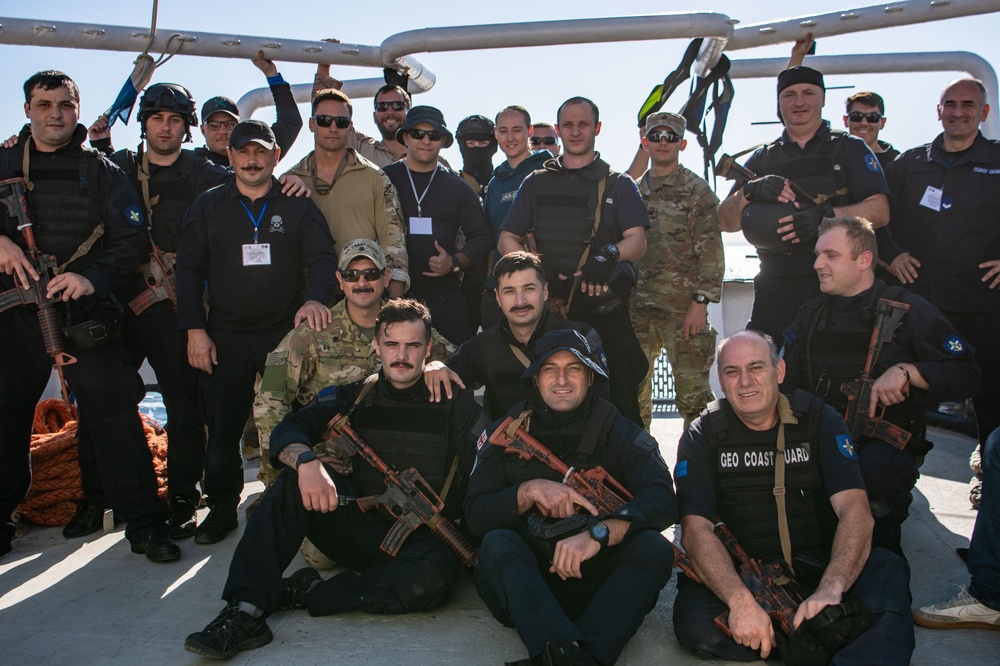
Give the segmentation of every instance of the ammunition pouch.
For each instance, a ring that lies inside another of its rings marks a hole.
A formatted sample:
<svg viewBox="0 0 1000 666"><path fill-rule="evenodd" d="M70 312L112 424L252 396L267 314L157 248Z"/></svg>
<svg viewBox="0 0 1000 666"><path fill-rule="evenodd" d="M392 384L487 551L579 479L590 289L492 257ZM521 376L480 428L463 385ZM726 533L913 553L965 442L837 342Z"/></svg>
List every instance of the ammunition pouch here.
<svg viewBox="0 0 1000 666"><path fill-rule="evenodd" d="M837 652L873 626L874 620L872 613L857 596L849 593L844 595L840 604L828 606L812 618L804 621L792 637L782 656L787 666L826 666Z"/></svg>
<svg viewBox="0 0 1000 666"><path fill-rule="evenodd" d="M113 342L120 337L124 323L124 310L117 300L107 300L95 298L89 298L81 303L70 303L66 310L63 331L66 349L73 353L100 348Z"/></svg>

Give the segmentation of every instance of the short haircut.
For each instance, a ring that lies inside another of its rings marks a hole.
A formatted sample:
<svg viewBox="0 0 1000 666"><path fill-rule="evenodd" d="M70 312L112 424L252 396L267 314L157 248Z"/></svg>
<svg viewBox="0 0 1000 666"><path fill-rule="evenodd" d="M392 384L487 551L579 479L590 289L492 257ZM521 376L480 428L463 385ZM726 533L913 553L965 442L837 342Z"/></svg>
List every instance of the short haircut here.
<svg viewBox="0 0 1000 666"><path fill-rule="evenodd" d="M575 96L568 99L557 109L557 125L560 121L562 111L566 106L578 104L588 104L591 108L593 113L595 126L599 121L599 110L597 106L594 102L587 98L579 96Z"/></svg>
<svg viewBox="0 0 1000 666"><path fill-rule="evenodd" d="M529 126L533 129L542 128L554 129L553 124L546 122L537 122Z"/></svg>
<svg viewBox="0 0 1000 666"><path fill-rule="evenodd" d="M769 360L772 366L777 366L781 358L773 338L769 335L760 331L752 329L745 329L736 332L722 340L718 345L716 354L716 358L720 360L725 345L731 340L736 338L749 337L756 338L762 341L767 345ZM722 369L722 365L718 364L718 371L721 375Z"/></svg>
<svg viewBox="0 0 1000 666"><path fill-rule="evenodd" d="M317 108L322 101L332 101L344 103L348 108L349 116L353 117L353 106L348 96L339 90L330 88L319 91L312 100L312 112L314 116Z"/></svg>
<svg viewBox="0 0 1000 666"><path fill-rule="evenodd" d="M517 105L509 105L498 112L495 117L494 122L495 125L499 124L499 116L504 113L511 111L519 113L523 116L526 126L531 127L531 121L529 112L524 107Z"/></svg>
<svg viewBox="0 0 1000 666"><path fill-rule="evenodd" d="M514 251L502 257L495 265L492 274L498 288L500 278L504 277L523 270L533 269L535 270L542 285L546 284L545 272L539 255L524 251Z"/></svg>
<svg viewBox="0 0 1000 666"><path fill-rule="evenodd" d="M391 324L401 322L420 321L424 323L426 340L430 341L432 325L430 312L424 304L414 299L394 298L385 303L376 317L375 334L377 338L380 332Z"/></svg>
<svg viewBox="0 0 1000 666"><path fill-rule="evenodd" d="M942 90L939 100L943 98L945 91L957 84L967 82L975 84L980 90L982 98L982 102L984 105L988 103L988 91L983 81L977 78L969 77L960 77L949 82Z"/></svg>
<svg viewBox="0 0 1000 666"><path fill-rule="evenodd" d="M875 92L866 91L864 92L859 92L846 99L846 112L850 113L853 103L859 103L864 105L878 108L880 114L885 115L885 107L883 98Z"/></svg>
<svg viewBox="0 0 1000 666"><path fill-rule="evenodd" d="M841 228L846 231L848 241L851 245L852 259L856 259L865 251L872 252L873 264L878 261L878 251L875 233L871 224L867 219L853 216L844 216L842 217L826 219L819 224L818 233L819 237L834 229Z"/></svg>
<svg viewBox="0 0 1000 666"><path fill-rule="evenodd" d="M400 86L388 84L379 88L373 98L373 105L378 103L378 97L384 93L394 91L399 93L403 98L407 106L408 107L412 106L412 102L410 94Z"/></svg>
<svg viewBox="0 0 1000 666"><path fill-rule="evenodd" d="M60 71L54 70L45 70L36 73L26 80L23 87L25 99L25 103L30 104L32 91L37 88L48 91L62 87L68 88L76 101L80 101L79 89L76 83L66 74Z"/></svg>

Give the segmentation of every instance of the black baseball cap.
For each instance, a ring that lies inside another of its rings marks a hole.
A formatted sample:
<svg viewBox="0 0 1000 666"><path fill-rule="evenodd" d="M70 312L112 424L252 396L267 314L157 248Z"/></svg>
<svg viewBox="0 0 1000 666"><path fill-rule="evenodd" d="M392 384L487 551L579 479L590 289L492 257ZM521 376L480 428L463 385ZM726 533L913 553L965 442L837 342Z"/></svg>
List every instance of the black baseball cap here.
<svg viewBox="0 0 1000 666"><path fill-rule="evenodd" d="M231 132L229 139L229 148L234 149L238 149L251 142L257 143L268 150L273 150L276 145L276 140L270 126L263 122L258 120L246 120L238 123Z"/></svg>
<svg viewBox="0 0 1000 666"><path fill-rule="evenodd" d="M547 333L538 340L535 346L535 358L532 363L522 374L521 379L529 381L540 369L542 364L551 356L562 351L567 351L573 354L595 373L595 381L607 381L608 377L597 358L597 353L581 333L573 329L557 329Z"/></svg>
<svg viewBox="0 0 1000 666"><path fill-rule="evenodd" d="M237 121L240 121L240 117L238 107L231 99L221 96L211 97L202 107L201 117L203 121L208 119L212 114L220 112L230 116Z"/></svg>

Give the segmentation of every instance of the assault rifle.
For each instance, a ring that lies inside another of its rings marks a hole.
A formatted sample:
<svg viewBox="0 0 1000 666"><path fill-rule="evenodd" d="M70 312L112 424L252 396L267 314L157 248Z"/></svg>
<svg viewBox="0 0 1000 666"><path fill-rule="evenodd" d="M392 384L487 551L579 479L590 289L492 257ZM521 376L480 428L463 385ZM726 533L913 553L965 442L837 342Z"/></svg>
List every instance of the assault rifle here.
<svg viewBox="0 0 1000 666"><path fill-rule="evenodd" d="M798 607L803 600L796 583L792 580L784 584L775 582L787 577L784 566L780 563L767 564L763 565L748 556L726 525L720 521L714 528L716 534L736 564L738 573L743 583L749 590L758 604L789 638L795 631L793 620ZM716 617L714 622L718 628L728 635L733 635L728 624L729 610Z"/></svg>
<svg viewBox="0 0 1000 666"><path fill-rule="evenodd" d="M902 318L909 308L908 304L883 298L879 299L876 309L876 322L873 330L865 363L861 377L857 381L843 383L840 388L849 401L843 417L855 442L863 436L885 441L902 451L913 435L904 429L884 419L885 405L881 405L879 410L874 414L869 412L872 387L874 383L872 371L884 343L891 341Z"/></svg>
<svg viewBox="0 0 1000 666"><path fill-rule="evenodd" d="M750 151L745 151L734 156L723 154L715 169L715 177L722 177L727 180L733 180L741 186L752 180L758 179L758 175L736 162L736 158ZM814 196L790 179L786 179L796 197L819 206L826 202L830 197L825 195ZM749 150L753 150L761 146L755 146Z"/></svg>
<svg viewBox="0 0 1000 666"><path fill-rule="evenodd" d="M76 358L65 353L62 331L55 304L60 299L47 297L47 288L54 270L58 265L54 256L44 254L39 250L33 232L33 225L29 213L25 194L26 190L23 179L14 178L0 181L0 199L11 217L18 219L18 229L23 233L27 246L25 255L39 277L38 281L29 279L27 285L18 285L0 294L0 311L23 305L35 305L46 352L51 356L65 391L65 384L62 373L62 367L76 362Z"/></svg>
<svg viewBox="0 0 1000 666"><path fill-rule="evenodd" d="M151 239L151 245L152 249L149 263L140 266L139 271L147 285L147 289L130 301L129 306L135 315L139 315L156 302L170 300L176 313L176 286L174 268L176 260L176 254L163 252Z"/></svg>
<svg viewBox="0 0 1000 666"><path fill-rule="evenodd" d="M474 569L477 563L475 550L449 520L443 516L444 502L414 467L400 472L395 467L387 465L367 443L350 427L346 418L338 414L329 423L324 438L351 455L359 455L374 468L384 475L385 489L384 493L356 499L357 506L364 512L381 505L397 520L380 545L381 550L395 557L406 538L422 524L426 524L436 538L454 551L464 565Z"/></svg>
<svg viewBox="0 0 1000 666"><path fill-rule="evenodd" d="M563 476L563 483L577 492L593 504L601 514L610 515L622 508L632 497L628 490L618 482L600 466L581 471L568 466L522 427L511 428L516 418L508 417L489 438L489 443L517 455L525 461L535 458ZM672 544L674 552L674 565L678 567L691 579L700 582L687 557L677 546Z"/></svg>

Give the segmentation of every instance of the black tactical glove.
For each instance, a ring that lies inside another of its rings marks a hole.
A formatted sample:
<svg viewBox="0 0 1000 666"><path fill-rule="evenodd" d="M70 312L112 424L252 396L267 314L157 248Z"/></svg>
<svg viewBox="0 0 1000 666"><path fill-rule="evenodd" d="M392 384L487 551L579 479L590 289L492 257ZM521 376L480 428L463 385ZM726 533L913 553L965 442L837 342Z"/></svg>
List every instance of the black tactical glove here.
<svg viewBox="0 0 1000 666"><path fill-rule="evenodd" d="M607 285L612 271L615 265L614 260L605 253L598 251L590 256L582 268L581 282L597 285Z"/></svg>
<svg viewBox="0 0 1000 666"><path fill-rule="evenodd" d="M744 195L750 202L765 203L770 203L777 202L779 196L784 188L785 178L777 175L767 175L748 182L744 185L743 190Z"/></svg>
<svg viewBox="0 0 1000 666"><path fill-rule="evenodd" d="M872 613L857 596L847 592L843 597L841 603L833 606L827 606L811 619L804 620L791 639L787 648L782 655L787 666L825 666L837 652L870 628L875 623Z"/></svg>
<svg viewBox="0 0 1000 666"><path fill-rule="evenodd" d="M814 240L818 237L818 228L823 219L831 218L835 216L832 206L828 202L819 207L814 207L802 210L794 214L792 222L797 237L803 242L808 242Z"/></svg>

